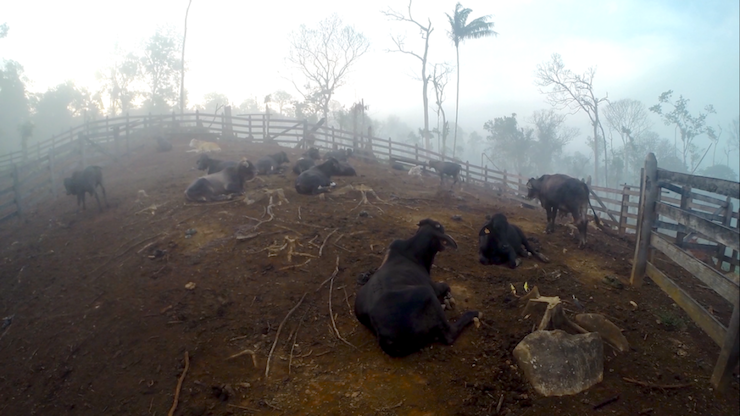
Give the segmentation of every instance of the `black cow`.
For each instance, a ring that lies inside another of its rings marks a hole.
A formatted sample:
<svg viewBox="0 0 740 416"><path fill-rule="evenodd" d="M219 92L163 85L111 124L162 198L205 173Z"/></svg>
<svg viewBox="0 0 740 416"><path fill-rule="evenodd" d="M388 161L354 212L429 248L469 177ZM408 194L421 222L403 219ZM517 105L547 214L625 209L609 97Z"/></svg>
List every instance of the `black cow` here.
<svg viewBox="0 0 740 416"><path fill-rule="evenodd" d="M461 165L451 162L447 162L431 160L427 164L429 167L434 168L440 177L441 183L444 183L444 175L449 176L454 179L453 186L457 183L460 178Z"/></svg>
<svg viewBox="0 0 740 416"><path fill-rule="evenodd" d="M314 160L310 158L306 158L304 157L299 159L298 159L296 163L293 168L293 172L298 175L314 166L315 164Z"/></svg>
<svg viewBox="0 0 740 416"><path fill-rule="evenodd" d="M355 307L355 313L358 320L378 337L380 346L387 354L397 357L408 355L435 341L440 341L448 345L452 345L464 329L481 314L476 311L465 312L454 324L448 321L441 304L450 292L450 287L445 283L431 281L430 271L436 253L448 247L457 248L456 241L446 234L442 225L432 219L424 219L418 223L418 228L414 236L406 240L395 240L390 245L384 260L379 268L357 292Z"/></svg>
<svg viewBox="0 0 740 416"><path fill-rule="evenodd" d="M323 155L324 160L328 160L329 158L333 158L339 161L346 162L348 158L353 157L353 151L350 147L345 149L340 149L327 152Z"/></svg>
<svg viewBox="0 0 740 416"><path fill-rule="evenodd" d="M238 162L228 161L223 161L216 159L212 159L208 154L203 153L199 157L196 165L198 170L203 170L210 174L218 172L229 166L236 166Z"/></svg>
<svg viewBox="0 0 740 416"><path fill-rule="evenodd" d="M157 147L157 151L161 152L170 151L172 148L172 144L162 136L158 136L156 137Z"/></svg>
<svg viewBox="0 0 740 416"><path fill-rule="evenodd" d="M102 212L102 207L95 187L99 186L102 190L106 207L109 207L107 200L106 190L103 185L102 170L100 166L89 166L82 171L73 171L71 178L66 178L63 180L67 195L77 195L77 201L78 211L81 202L84 210L86 210L85 198L85 194L88 193L95 196L99 207L100 212Z"/></svg>
<svg viewBox="0 0 740 416"><path fill-rule="evenodd" d="M268 175L275 172L275 170L279 168L281 164L290 162L287 156L287 154L283 151L278 152L278 153L260 158L256 163L257 172L261 175Z"/></svg>
<svg viewBox="0 0 740 416"><path fill-rule="evenodd" d="M318 149L314 147L310 147L302 156L313 160L317 160L321 159L321 157Z"/></svg>
<svg viewBox="0 0 740 416"><path fill-rule="evenodd" d="M555 229L555 221L559 209L571 214L580 234L579 248L584 248L586 241L588 218L588 207L592 208L595 224L600 225L599 219L596 215L590 202L588 186L583 182L563 174L555 174L551 175L544 175L537 179L530 178L527 184L529 199L538 198L547 214L547 222L546 233L552 233Z"/></svg>
<svg viewBox="0 0 740 416"><path fill-rule="evenodd" d="M229 166L218 172L201 177L192 182L185 192L185 196L187 200L197 202L204 202L217 201L231 198L234 195L242 195L244 182L254 177L256 169L252 163L243 158L237 165Z"/></svg>
<svg viewBox="0 0 740 416"><path fill-rule="evenodd" d="M495 265L508 264L511 269L516 268L521 263L521 259L516 256L525 257L529 257L530 253L540 260L546 263L550 261L548 258L534 250L520 228L513 224L509 223L505 215L497 212L479 231L479 262L485 265Z"/></svg>
<svg viewBox="0 0 740 416"><path fill-rule="evenodd" d="M355 176L357 175L355 170L349 163L345 162L339 162L340 170L339 172L334 175L339 176Z"/></svg>
<svg viewBox="0 0 740 416"><path fill-rule="evenodd" d="M330 158L320 165L316 165L303 172L296 178L295 187L297 193L305 195L315 195L328 192L330 188L336 185L330 178L332 175L336 175L341 169L338 161L334 158Z"/></svg>

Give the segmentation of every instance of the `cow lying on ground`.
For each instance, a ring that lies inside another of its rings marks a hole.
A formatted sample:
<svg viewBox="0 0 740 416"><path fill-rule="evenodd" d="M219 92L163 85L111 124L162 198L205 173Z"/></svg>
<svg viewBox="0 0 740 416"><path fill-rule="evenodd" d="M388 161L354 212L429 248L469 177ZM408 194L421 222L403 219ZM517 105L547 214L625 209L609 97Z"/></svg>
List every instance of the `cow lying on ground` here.
<svg viewBox="0 0 740 416"><path fill-rule="evenodd" d="M215 173L220 171L229 166L236 166L238 162L228 161L222 161L217 159L213 159L207 154L201 154L197 161L197 169L205 171L209 174Z"/></svg>
<svg viewBox="0 0 740 416"><path fill-rule="evenodd" d="M453 186L457 183L460 178L459 174L461 170L461 165L452 162L434 161L435 160L427 162L428 167L434 168L439 175L442 185L444 182L444 176L448 176L454 178Z"/></svg>
<svg viewBox="0 0 740 416"><path fill-rule="evenodd" d="M330 188L336 185L330 178L340 172L341 168L338 161L334 158L330 158L320 165L316 165L303 172L296 178L295 187L297 193L305 195L315 195L328 192Z"/></svg>
<svg viewBox="0 0 740 416"><path fill-rule="evenodd" d="M318 149L314 147L310 147L302 156L305 158L308 158L313 160L317 160L321 159L321 157Z"/></svg>
<svg viewBox="0 0 740 416"><path fill-rule="evenodd" d="M203 141L195 139L192 139L189 146L194 149L186 151L189 152L203 153L212 152L221 152L221 149L219 145L213 142Z"/></svg>
<svg viewBox="0 0 740 416"><path fill-rule="evenodd" d="M323 157L325 161L329 159L329 158L333 158L339 161L346 162L348 158L352 157L354 151L350 148L342 149L326 152Z"/></svg>
<svg viewBox="0 0 740 416"><path fill-rule="evenodd" d="M162 136L158 136L156 137L157 147L156 145L157 151L161 152L170 151L172 148L172 144L163 137Z"/></svg>
<svg viewBox="0 0 740 416"><path fill-rule="evenodd" d="M89 166L82 171L73 171L71 178L66 178L63 180L67 195L77 195L77 201L78 211L81 202L84 210L86 210L85 199L85 194L88 193L95 196L99 207L100 212L102 212L102 207L95 187L99 186L102 190L106 207L109 207L105 189L103 185L102 170L100 166Z"/></svg>
<svg viewBox="0 0 740 416"><path fill-rule="evenodd" d="M591 205L588 186L583 182L563 174L556 174L552 175L544 175L537 179L530 178L527 184L529 199L538 198L547 215L547 222L546 233L552 233L555 229L555 220L557 216L558 210L569 212L572 216L580 235L579 248L584 248L586 241L588 218L588 208L591 207L594 215L594 220L598 226L600 222Z"/></svg>
<svg viewBox="0 0 740 416"><path fill-rule="evenodd" d="M340 169L338 173L334 174L337 176L355 176L357 175L355 170L349 163L345 162L339 162Z"/></svg>
<svg viewBox="0 0 740 416"><path fill-rule="evenodd" d="M296 163L293 168L293 172L298 175L314 166L315 164L314 160L310 158L303 157L303 158L298 159Z"/></svg>
<svg viewBox="0 0 740 416"><path fill-rule="evenodd" d="M258 174L263 175L268 175L273 173L279 168L281 164L290 162L285 152L283 151L278 152L278 153L260 158L256 163L257 170Z"/></svg>
<svg viewBox="0 0 740 416"><path fill-rule="evenodd" d="M520 257L529 257L530 253L540 260L546 263L550 261L548 258L533 249L521 229L517 226L508 222L504 214L497 213L483 226L479 232L479 262L485 265L497 265L506 264L513 269L520 265L521 261Z"/></svg>
<svg viewBox="0 0 740 416"><path fill-rule="evenodd" d="M359 321L377 336L381 348L389 355L398 357L407 355L416 351L435 341L440 341L448 345L452 345L464 329L480 314L476 311L465 312L454 324L448 321L441 304L450 292L450 287L445 283L431 281L430 271L435 255L447 247L457 248L456 242L446 234L442 225L432 219L424 219L418 223L418 228L414 236L406 240L395 240L390 244L385 259L379 268L357 292L355 307L355 314Z"/></svg>
<svg viewBox="0 0 740 416"><path fill-rule="evenodd" d="M199 178L192 182L185 192L185 196L187 200L195 202L204 202L217 201L231 198L234 195L242 195L244 182L251 179L255 176L255 166L246 159L242 159L238 164L226 167L222 170Z"/></svg>

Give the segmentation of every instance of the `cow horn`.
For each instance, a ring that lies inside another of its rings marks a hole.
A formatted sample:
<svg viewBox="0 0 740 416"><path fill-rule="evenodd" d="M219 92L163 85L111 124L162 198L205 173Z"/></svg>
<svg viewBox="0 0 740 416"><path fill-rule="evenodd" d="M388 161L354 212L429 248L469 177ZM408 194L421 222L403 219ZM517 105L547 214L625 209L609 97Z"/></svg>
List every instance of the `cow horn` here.
<svg viewBox="0 0 740 416"><path fill-rule="evenodd" d="M454 249L455 249L459 248L456 242L452 237L447 234L443 234L440 236L443 241L443 246L450 247Z"/></svg>

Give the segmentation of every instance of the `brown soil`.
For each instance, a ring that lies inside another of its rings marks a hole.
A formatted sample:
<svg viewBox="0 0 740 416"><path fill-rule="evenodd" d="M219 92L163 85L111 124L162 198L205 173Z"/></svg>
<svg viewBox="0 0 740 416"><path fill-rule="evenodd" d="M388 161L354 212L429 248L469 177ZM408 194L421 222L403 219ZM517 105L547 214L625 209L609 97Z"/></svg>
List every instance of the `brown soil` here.
<svg viewBox="0 0 740 416"><path fill-rule="evenodd" d="M184 205L183 190L200 172L190 170L196 157L183 141L167 154L141 148L125 166L114 163L104 169L110 205L102 214L88 196L88 211L76 214L74 197L62 197L36 209L27 219L0 227L0 317L13 315L12 324L0 332L0 415L164 415L170 409L186 351L190 358L176 415L311 414L493 415L502 394L501 414L562 415L606 413L620 415L739 414L737 378L725 393L713 392L708 380L720 349L649 279L641 289L613 287L603 277L614 276L627 283L634 243L591 229L587 249L577 250L577 241L562 224L553 235L544 235L544 212L524 209L496 198L494 193L469 186L452 194L439 190L437 178L426 178L422 185L401 172L357 162L358 178L337 178L338 186L364 184L374 189L386 204L368 195L371 205L358 206L359 192L330 196L325 200L295 194L292 173L249 182L248 188L283 188L289 203L274 207L275 218L253 230L254 218L266 220L266 199L249 206L239 201L213 205ZM390 241L411 236L418 220L428 217L441 221L460 246L438 254L432 278L450 283L459 307L448 315L453 320L465 310L481 310L485 326L467 329L453 347L436 344L401 360L387 357L372 337L352 313L357 276L377 268ZM618 356L605 346L604 381L586 392L571 397L543 398L534 392L515 365L511 351L541 317L524 318L509 285L522 295L524 283L538 286L542 294L572 301L574 295L588 312L604 313L623 330L633 349ZM553 261L547 265L526 258L519 269L480 265L477 260L477 230L487 213L502 212L540 242L541 250ZM668 264L663 266L726 325L731 307ZM246 154L253 160L276 149L226 143L222 157L233 159ZM333 273L337 256L340 261L331 299L337 329L354 348L335 337L329 313L329 283L319 286ZM286 236L297 239L296 252L314 255L287 257L287 248L270 258L266 246L283 244ZM689 387L665 390L647 388L625 382L623 377L664 385L691 383ZM281 322L306 292L305 300L284 323L265 378L266 361ZM245 349L256 351L256 368L249 354L231 360L226 358ZM618 394L619 399L596 411L592 407ZM236 241L236 234L262 233L247 241ZM319 247L334 229L319 259ZM155 250L166 250L166 254L152 260ZM198 233L186 239L186 230L193 228ZM140 188L149 195L137 201ZM284 269L310 260L305 266Z"/></svg>

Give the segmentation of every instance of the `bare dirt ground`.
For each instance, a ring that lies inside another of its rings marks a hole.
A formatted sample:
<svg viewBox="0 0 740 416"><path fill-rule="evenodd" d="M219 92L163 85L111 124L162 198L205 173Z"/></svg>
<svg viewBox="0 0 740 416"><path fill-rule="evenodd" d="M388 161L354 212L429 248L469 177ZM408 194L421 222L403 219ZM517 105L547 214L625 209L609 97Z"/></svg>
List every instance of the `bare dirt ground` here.
<svg viewBox="0 0 740 416"><path fill-rule="evenodd" d="M0 331L0 415L165 415L172 405L177 383L185 367L184 354L189 353L189 366L180 394L176 415L327 414L493 415L503 395L499 414L524 415L614 414L619 415L735 415L739 413L737 377L725 393L712 392L708 380L720 349L650 280L640 290L606 283L605 275L628 282L633 244L591 228L588 248L578 251L576 238L561 224L553 235L544 235L545 212L524 209L496 198L495 193L468 186L451 194L440 191L436 177L418 183L402 172L357 162L358 178L336 178L338 186L363 184L374 189L383 202L368 194L370 205L362 204L358 191L323 199L295 194L292 172L250 182L246 188L283 188L289 202L272 208L275 218L254 228L258 220L268 220L266 199L251 205L238 201L214 205L185 205L182 191L201 172L190 170L196 158L181 141L171 153L156 153L151 148L140 149L127 164L114 164L104 169L110 207L101 214L88 196L88 211L75 214L75 198L61 196L20 221L0 227L0 317L13 316L11 325ZM438 254L432 278L450 283L459 307L447 315L453 320L466 310L481 310L485 326L469 328L452 347L436 344L401 360L387 357L352 313L358 275L376 269L390 241L413 235L418 220L428 217L441 221L460 246ZM522 294L525 281L543 294L569 300L575 295L587 312L603 313L622 328L633 350L616 356L605 346L604 381L586 392L571 397L543 398L534 392L515 365L511 351L541 317L524 318L509 285ZM502 212L536 239L552 262L546 265L527 258L519 269L480 265L477 260L477 232L487 213ZM726 324L732 310L700 285L681 276L677 268L663 266ZM224 143L223 158L247 156L253 161L276 148ZM623 377L660 385L689 385L672 389L644 387L624 381ZM278 251L288 238L296 240L295 255L288 261L288 248ZM338 331L351 346L336 338L330 317L329 299ZM265 376L266 363L279 328L281 332L270 361L269 377ZM250 354L226 359L246 348L255 351L256 366ZM595 411L592 407L618 394L619 399ZM333 282L321 286L332 274L339 257L339 270ZM280 323L305 294L302 302L280 329ZM253 238L237 242L236 235L258 234ZM298 159L299 151L289 151L290 160ZM198 230L191 238L185 238L187 229ZM149 195L136 200L140 188Z"/></svg>

